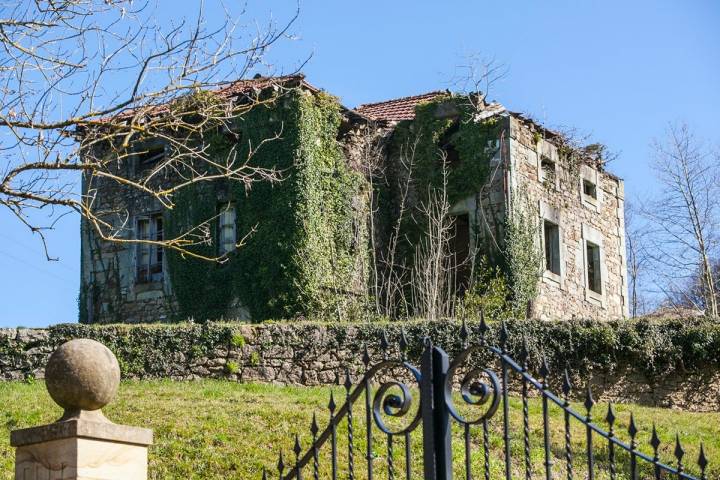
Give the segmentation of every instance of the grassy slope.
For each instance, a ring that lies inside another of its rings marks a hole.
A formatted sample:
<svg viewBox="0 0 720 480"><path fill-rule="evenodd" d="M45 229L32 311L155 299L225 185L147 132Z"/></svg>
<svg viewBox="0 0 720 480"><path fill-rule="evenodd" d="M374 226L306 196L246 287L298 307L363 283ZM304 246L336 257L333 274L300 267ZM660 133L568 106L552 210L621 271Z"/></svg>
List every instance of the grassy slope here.
<svg viewBox="0 0 720 480"><path fill-rule="evenodd" d="M277 451L282 446L288 459L295 431L300 433L303 446L308 444L308 427L314 410L319 412L321 428L326 422L325 408L329 393L328 388L283 387L214 381L189 382L144 381L123 383L118 400L106 409L106 415L115 422L149 427L155 429L156 441L150 452L151 479L218 479L222 478L259 479L262 466L271 468L277 463ZM695 414L633 406L641 430L640 441L641 449L648 452L649 429L655 419L664 446L663 458L670 461L675 431L679 431L687 453L685 462L694 466L699 442L703 440L711 463L720 456L720 413ZM9 445L9 430L46 423L56 419L61 413L48 396L42 383L0 383L0 468L3 478L12 478L13 453ZM530 404L531 420L531 454L536 476L540 476L544 458L540 403L533 399ZM517 475L522 474L522 426L520 400L512 399L511 406L512 453L517 462L514 466ZM355 410L355 461L358 479L366 478L364 425L356 420L364 416L364 405ZM502 471L501 415L499 411L491 421L491 468L496 479ZM554 467L559 472L564 462L562 413L551 408ZM584 478L584 461L581 452L584 448L584 429L577 425L572 432L575 445L575 478ZM386 441L377 434L374 447L376 479L386 478ZM482 467L481 434L477 430L472 437L475 478L481 477ZM621 405L616 409L619 435L625 439L629 408ZM463 472L461 430L454 431L457 477ZM398 439L394 448L396 465L403 469L403 443ZM421 458L419 434L415 434L411 442L416 462ZM347 458L346 430L340 429L340 455ZM606 458L606 449L598 448L598 464L602 467ZM596 417L604 417L606 405L597 405ZM321 459L323 471L328 469L327 453L323 452ZM418 463L414 468L414 479L421 473ZM337 398L342 398L343 390L336 390ZM714 477L720 469L713 469Z"/></svg>

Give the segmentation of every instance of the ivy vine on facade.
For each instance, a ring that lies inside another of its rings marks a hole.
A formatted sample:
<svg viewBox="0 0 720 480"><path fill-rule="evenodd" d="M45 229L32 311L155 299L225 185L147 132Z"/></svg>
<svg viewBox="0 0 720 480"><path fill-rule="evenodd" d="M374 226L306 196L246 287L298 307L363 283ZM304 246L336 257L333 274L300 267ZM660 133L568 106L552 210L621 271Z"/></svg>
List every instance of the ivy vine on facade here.
<svg viewBox="0 0 720 480"><path fill-rule="evenodd" d="M620 318L627 315L627 304L622 181L605 170L602 160L585 148L569 147L563 136L497 104L473 101L472 96L435 92L348 109L298 76L244 80L222 94L202 92L203 101L238 102L250 91L266 100L233 121L232 128L208 128L199 140L220 158L232 148L243 159L251 147L263 144L250 157L254 165L284 172L280 183L260 182L251 186L225 181L196 183L174 199L174 209L164 209L153 199L95 179L95 209L124 212L126 238L161 239L200 224L206 227L209 240L194 247L201 256L228 259L221 263L187 257L146 244L102 242L85 222L82 226L80 317L82 323L141 322L235 318L259 321L271 318L357 318L371 311L380 296L395 306L381 313L391 316L419 315L411 287L424 243L432 233L426 218L438 197L448 204L440 219L449 234L441 242L447 296L458 298L457 307L492 306L488 299L498 292L501 308L512 315L539 318ZM150 138L136 142L137 154L122 158L116 167L129 175L160 162L165 152L161 141ZM405 278L393 290L378 279Z"/></svg>

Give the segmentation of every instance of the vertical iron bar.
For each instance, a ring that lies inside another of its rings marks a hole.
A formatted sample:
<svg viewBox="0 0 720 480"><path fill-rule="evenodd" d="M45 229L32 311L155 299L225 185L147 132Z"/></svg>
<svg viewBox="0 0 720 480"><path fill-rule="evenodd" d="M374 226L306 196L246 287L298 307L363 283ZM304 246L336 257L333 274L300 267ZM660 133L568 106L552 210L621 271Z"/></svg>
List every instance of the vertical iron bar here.
<svg viewBox="0 0 720 480"><path fill-rule="evenodd" d="M283 455L282 450L280 450L278 463L277 466L279 476L279 480L283 480L283 472L285 467Z"/></svg>
<svg viewBox="0 0 720 480"><path fill-rule="evenodd" d="M524 451L525 473L525 480L531 480L532 476L532 466L530 454L530 433L529 416L528 393L528 382L524 375L522 381L522 401L523 423L523 439ZM529 355L527 345L526 337L523 336L522 365L522 369L524 373L528 371L528 359Z"/></svg>
<svg viewBox="0 0 720 480"><path fill-rule="evenodd" d="M387 437L387 458L388 476L388 480L394 480L395 477L394 472L393 446L393 440L392 435L388 434Z"/></svg>
<svg viewBox="0 0 720 480"><path fill-rule="evenodd" d="M678 479L682 480L683 478L684 466L682 460L685 452L681 445L679 438L679 434L676 434L676 444L674 453L677 460L677 465Z"/></svg>
<svg viewBox="0 0 720 480"><path fill-rule="evenodd" d="M543 426L543 435L545 459L546 480L552 480L551 469L552 466L550 448L549 420L548 413L548 399L544 390L542 391L542 404Z"/></svg>
<svg viewBox="0 0 720 480"><path fill-rule="evenodd" d="M572 450L571 443L570 420L570 417L568 409L570 408L569 399L572 386L569 377L567 369L565 369L564 374L562 389L564 397L564 405L563 403L564 417L565 443L566 475L568 480L573 480Z"/></svg>
<svg viewBox="0 0 720 480"><path fill-rule="evenodd" d="M548 414L548 405L547 388L548 390L547 378L549 371L546 359L543 355L543 359L540 372L543 379L542 382L542 405L543 427L543 437L545 460L545 474L546 480L552 480L552 475L551 471L552 465L550 447L549 417Z"/></svg>
<svg viewBox="0 0 720 480"><path fill-rule="evenodd" d="M444 388L449 366L449 359L447 353L439 347L433 347L432 370L433 404L435 408L433 407L435 444L435 454L436 476L437 480L452 480L453 476L452 467L452 459L451 436L450 414L444 399Z"/></svg>
<svg viewBox="0 0 720 480"><path fill-rule="evenodd" d="M434 406L432 372L433 374L433 358L432 345L428 338L425 338L424 343L425 347L423 351L421 363L420 402L422 421L423 447L423 472L425 480L436 480L435 443Z"/></svg>
<svg viewBox="0 0 720 480"><path fill-rule="evenodd" d="M508 366L503 356L501 360L502 366L502 373L503 383L502 387L503 403L503 435L505 458L505 476L506 480L511 480L511 455L510 448L509 425L509 416L508 371ZM504 352L504 346L503 348L503 354Z"/></svg>
<svg viewBox="0 0 720 480"><path fill-rule="evenodd" d="M471 469L471 460L470 451L471 447L470 430L470 424L465 423L464 426L464 431L465 453L465 462L466 480L472 480Z"/></svg>
<svg viewBox="0 0 720 480"><path fill-rule="evenodd" d="M609 424L608 437L608 450L609 468L610 480L615 480L616 476L615 451L615 445L613 440L614 434L614 423L616 418L612 408L611 402L608 406L608 411L606 416L606 420Z"/></svg>
<svg viewBox="0 0 720 480"><path fill-rule="evenodd" d="M334 401L334 396L331 390L331 396L329 405L330 415L331 437L331 458L332 480L337 480L337 427L335 418L334 413L336 405Z"/></svg>
<svg viewBox="0 0 720 480"><path fill-rule="evenodd" d="M346 370L345 383L344 385L346 393L347 415L347 420L348 428L347 432L348 442L348 471L349 469L348 478L350 480L354 480L355 477L354 472L354 446L353 423L353 418L352 403L350 400L350 392L352 385L349 370Z"/></svg>
<svg viewBox="0 0 720 480"><path fill-rule="evenodd" d="M638 432L635 423L633 414L631 412L630 422L629 426L628 431L631 437L630 448L630 458L631 480L638 480L637 459L636 451L637 447L637 443L636 436Z"/></svg>
<svg viewBox="0 0 720 480"><path fill-rule="evenodd" d="M367 480L373 480L373 473L372 434L372 427L371 398L371 387L370 380L366 378L364 383L365 393L365 405L366 413L365 417L366 425L366 450L367 472ZM365 366L365 372L367 375L371 359L366 345L365 345L362 359Z"/></svg>
<svg viewBox="0 0 720 480"><path fill-rule="evenodd" d="M660 441L657 432L655 424L653 426L652 433L650 443L653 448L653 452L654 476L656 480L659 480L661 477L661 470L659 464L659 451Z"/></svg>
<svg viewBox="0 0 720 480"><path fill-rule="evenodd" d="M484 480L490 480L490 467L489 444L489 440L487 419L483 419L482 425L483 427L483 442L484 464Z"/></svg>
<svg viewBox="0 0 720 480"><path fill-rule="evenodd" d="M529 410L527 394L528 393L527 380L523 377L522 397L523 419L524 452L525 468L525 476L526 480L531 480L532 476L532 470L530 452L530 437L529 414Z"/></svg>
<svg viewBox="0 0 720 480"><path fill-rule="evenodd" d="M404 435L405 439L405 453L406 475L406 480L411 480L411 443L410 433L406 432Z"/></svg>
<svg viewBox="0 0 720 480"><path fill-rule="evenodd" d="M565 435L565 453L567 473L567 480L573 480L572 452L571 442L570 423L570 416L567 410L564 413Z"/></svg>
<svg viewBox="0 0 720 480"><path fill-rule="evenodd" d="M313 414L313 418L311 426L311 429L313 441L312 447L313 451L313 480L319 480L319 454L317 444L317 435L319 430L318 427L315 414Z"/></svg>
<svg viewBox="0 0 720 480"><path fill-rule="evenodd" d="M295 454L295 464L296 480L302 480L302 472L300 464L300 457L301 449L299 441L299 437L296 433L295 438L294 452Z"/></svg>
<svg viewBox="0 0 720 480"><path fill-rule="evenodd" d="M700 480L707 480L706 470L708 463L707 459L705 455L704 446L701 441L700 447L700 451L697 462L701 470L701 475Z"/></svg>
<svg viewBox="0 0 720 480"><path fill-rule="evenodd" d="M590 384L588 384L585 402L584 404L587 412L586 419L586 436L587 452L588 480L594 480L594 457L593 444L592 429L590 425L592 421L592 407L594 406L595 402L592 395Z"/></svg>

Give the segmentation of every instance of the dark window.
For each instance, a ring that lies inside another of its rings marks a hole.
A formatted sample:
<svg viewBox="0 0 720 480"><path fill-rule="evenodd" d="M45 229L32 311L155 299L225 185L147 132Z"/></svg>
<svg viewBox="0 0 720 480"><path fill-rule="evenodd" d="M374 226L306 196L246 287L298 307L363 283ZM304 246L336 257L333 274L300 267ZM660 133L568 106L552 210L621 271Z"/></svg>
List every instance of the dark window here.
<svg viewBox="0 0 720 480"><path fill-rule="evenodd" d="M161 143L156 145L148 146L140 149L136 153L138 169L142 170L147 169L152 167L165 157L165 147Z"/></svg>
<svg viewBox="0 0 720 480"><path fill-rule="evenodd" d="M595 183L592 182L586 179L583 179L583 192L585 196L588 196L594 199L597 199L597 189Z"/></svg>
<svg viewBox="0 0 720 480"><path fill-rule="evenodd" d="M590 242L586 242L587 268L587 278L588 288L595 293L602 294L601 262L600 255L600 247Z"/></svg>
<svg viewBox="0 0 720 480"><path fill-rule="evenodd" d="M444 155L444 160L449 167L453 167L458 165L460 161L459 152L452 143L452 137L459 129L460 124L456 121L445 131L439 140L438 144Z"/></svg>
<svg viewBox="0 0 720 480"><path fill-rule="evenodd" d="M469 286L471 269L469 256L470 250L470 227L468 214L453 216L453 226L452 237L450 243L451 254L454 268L456 293L462 295Z"/></svg>
<svg viewBox="0 0 720 480"><path fill-rule="evenodd" d="M163 280L163 249L158 245L150 243L140 243L137 245L136 258L136 283L142 283L159 282ZM161 242L163 239L163 221L161 213L151 216L138 219L137 224L137 239Z"/></svg>
<svg viewBox="0 0 720 480"><path fill-rule="evenodd" d="M540 181L546 185L552 186L554 187L556 183L556 167L555 162L544 157L541 161L541 176Z"/></svg>
<svg viewBox="0 0 720 480"><path fill-rule="evenodd" d="M218 254L223 255L235 250L237 241L236 234L236 212L235 205L231 203L226 203L219 206L218 229Z"/></svg>
<svg viewBox="0 0 720 480"><path fill-rule="evenodd" d="M549 221L545 220L543 225L544 235L545 259L545 266L546 270L552 272L553 274L560 275L560 241L559 226Z"/></svg>

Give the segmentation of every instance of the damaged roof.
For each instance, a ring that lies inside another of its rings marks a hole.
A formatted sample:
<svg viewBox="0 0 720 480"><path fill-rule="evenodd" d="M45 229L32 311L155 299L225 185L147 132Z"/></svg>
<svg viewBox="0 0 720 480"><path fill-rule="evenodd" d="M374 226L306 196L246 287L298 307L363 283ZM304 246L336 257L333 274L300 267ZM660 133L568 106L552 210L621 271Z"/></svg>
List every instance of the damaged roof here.
<svg viewBox="0 0 720 480"><path fill-rule="evenodd" d="M271 87L288 89L297 87L301 87L314 93L320 92L322 90L307 82L303 74L288 75L273 77L265 77L257 75L251 79L244 79L238 80L225 84L214 90L209 90L224 99L231 100L243 96L248 96L256 94L266 89ZM137 116L143 116L147 115L152 116L161 115L169 111L169 103L161 103L159 104L150 104L122 110L111 116L107 116L97 120L98 123L109 123L113 121L125 121Z"/></svg>
<svg viewBox="0 0 720 480"><path fill-rule="evenodd" d="M381 102L364 104L358 106L354 111L373 120L384 121L395 121L410 120L415 117L415 108L418 104L436 99L436 98L449 95L448 91L434 91L423 94L389 100Z"/></svg>

